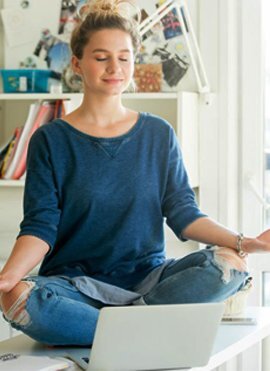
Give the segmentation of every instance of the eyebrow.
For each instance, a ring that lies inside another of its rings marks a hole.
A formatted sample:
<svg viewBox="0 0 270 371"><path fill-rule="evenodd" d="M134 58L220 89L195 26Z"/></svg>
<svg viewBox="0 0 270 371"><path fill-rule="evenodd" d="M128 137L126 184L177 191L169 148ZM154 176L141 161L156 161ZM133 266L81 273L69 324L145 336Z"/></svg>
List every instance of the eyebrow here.
<svg viewBox="0 0 270 371"><path fill-rule="evenodd" d="M105 49L102 49L98 48L100 49L95 49L92 51L93 53L100 52L104 52L108 53L111 52ZM123 50L119 50L119 52L126 52L130 53L130 50L128 49L121 49Z"/></svg>

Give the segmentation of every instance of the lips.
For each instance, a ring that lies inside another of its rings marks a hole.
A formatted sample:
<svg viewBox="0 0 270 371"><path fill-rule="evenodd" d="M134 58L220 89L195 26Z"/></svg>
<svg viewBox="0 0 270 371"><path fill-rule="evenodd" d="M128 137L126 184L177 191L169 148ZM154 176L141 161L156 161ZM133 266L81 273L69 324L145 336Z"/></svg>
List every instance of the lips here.
<svg viewBox="0 0 270 371"><path fill-rule="evenodd" d="M123 79L117 78L109 78L107 79L103 79L104 82L109 83L115 84L123 81Z"/></svg>

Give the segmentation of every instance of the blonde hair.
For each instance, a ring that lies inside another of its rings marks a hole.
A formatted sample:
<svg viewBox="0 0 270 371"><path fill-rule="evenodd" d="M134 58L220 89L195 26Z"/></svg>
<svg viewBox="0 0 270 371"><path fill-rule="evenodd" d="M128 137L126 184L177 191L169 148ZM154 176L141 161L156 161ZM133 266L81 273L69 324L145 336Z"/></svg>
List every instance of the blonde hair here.
<svg viewBox="0 0 270 371"><path fill-rule="evenodd" d="M140 35L138 30L138 26L140 19L140 11L133 1L126 0L88 0L83 6L78 9L78 14L80 19L78 24L72 32L70 45L73 54L79 59L81 59L83 55L83 51L91 36L95 32L104 29L116 29L124 31L130 35L132 42L134 54L136 54L139 48L141 41ZM134 9L137 16L137 21L134 17ZM131 11L133 8L133 15Z"/></svg>

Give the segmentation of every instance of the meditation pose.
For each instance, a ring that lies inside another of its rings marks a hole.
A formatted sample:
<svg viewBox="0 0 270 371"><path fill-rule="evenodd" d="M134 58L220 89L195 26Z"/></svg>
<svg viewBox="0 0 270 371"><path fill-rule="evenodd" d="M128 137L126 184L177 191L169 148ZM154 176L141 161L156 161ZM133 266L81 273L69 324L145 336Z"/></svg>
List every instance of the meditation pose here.
<svg viewBox="0 0 270 371"><path fill-rule="evenodd" d="M254 239L230 230L211 219L199 209L189 181L176 135L169 122L153 114L131 110L122 104L122 93L127 90L132 80L135 57L140 45L137 22L128 11L129 3L117 0L90 0L81 10L81 19L71 35L72 68L82 79L84 90L82 104L72 112L39 128L31 138L28 154L24 199L24 215L14 248L0 275L0 302L4 317L12 326L40 342L52 345L91 345L100 309L105 306L143 305L216 302L224 301L244 287L248 278L246 255L252 252L270 252L270 231L266 231ZM181 241L192 240L204 243L206 247L178 259L166 257L164 237L164 221ZM28 275L41 262L38 275Z"/></svg>

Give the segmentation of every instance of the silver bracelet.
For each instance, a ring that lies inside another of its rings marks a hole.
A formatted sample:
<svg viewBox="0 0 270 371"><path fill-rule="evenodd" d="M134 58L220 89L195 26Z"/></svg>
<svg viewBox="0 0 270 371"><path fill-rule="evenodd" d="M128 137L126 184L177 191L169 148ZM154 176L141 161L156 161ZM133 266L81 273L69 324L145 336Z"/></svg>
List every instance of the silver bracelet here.
<svg viewBox="0 0 270 371"><path fill-rule="evenodd" d="M240 233L237 237L237 242L236 249L238 253L238 255L242 258L244 258L247 254L247 253L243 251L242 246L243 240L244 238L243 233Z"/></svg>

